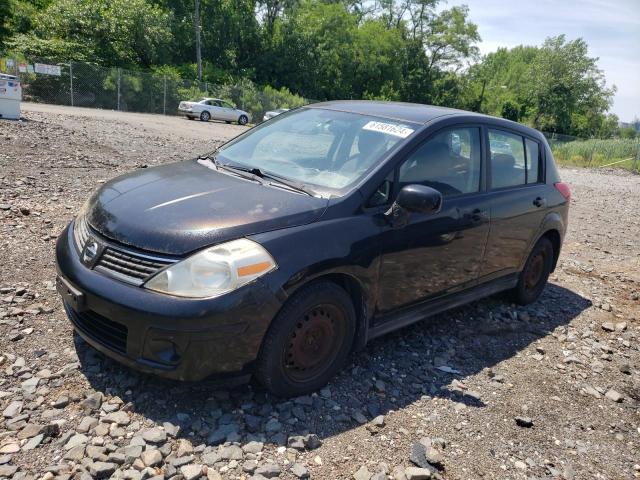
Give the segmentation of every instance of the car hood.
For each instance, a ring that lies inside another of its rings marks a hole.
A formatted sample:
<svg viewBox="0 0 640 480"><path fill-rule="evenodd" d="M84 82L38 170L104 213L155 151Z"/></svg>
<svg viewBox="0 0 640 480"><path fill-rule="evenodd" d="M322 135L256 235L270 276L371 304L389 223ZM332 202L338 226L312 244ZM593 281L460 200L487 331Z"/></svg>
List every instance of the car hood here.
<svg viewBox="0 0 640 480"><path fill-rule="evenodd" d="M319 218L326 208L329 200L300 194L217 171L210 162L192 160L142 170L113 179L96 191L88 202L87 220L94 229L107 238L144 250L175 255L182 255L204 247L232 239L267 231L311 223Z"/></svg>

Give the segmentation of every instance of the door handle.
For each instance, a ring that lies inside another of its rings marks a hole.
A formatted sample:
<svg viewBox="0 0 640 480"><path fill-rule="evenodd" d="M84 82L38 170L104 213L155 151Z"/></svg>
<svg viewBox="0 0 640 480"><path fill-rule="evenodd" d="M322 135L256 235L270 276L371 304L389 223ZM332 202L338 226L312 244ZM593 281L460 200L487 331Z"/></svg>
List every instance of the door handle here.
<svg viewBox="0 0 640 480"><path fill-rule="evenodd" d="M541 197L537 197L533 202L533 205L539 208L542 207L546 206L546 199Z"/></svg>
<svg viewBox="0 0 640 480"><path fill-rule="evenodd" d="M486 211L479 209L474 209L471 213L471 219L473 223L479 223L485 220L486 220L487 216Z"/></svg>

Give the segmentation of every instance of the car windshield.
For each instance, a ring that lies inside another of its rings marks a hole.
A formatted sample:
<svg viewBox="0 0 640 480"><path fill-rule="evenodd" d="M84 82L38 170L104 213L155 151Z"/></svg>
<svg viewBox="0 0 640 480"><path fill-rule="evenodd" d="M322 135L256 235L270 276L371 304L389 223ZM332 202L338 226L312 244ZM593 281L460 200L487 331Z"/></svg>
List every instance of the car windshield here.
<svg viewBox="0 0 640 480"><path fill-rule="evenodd" d="M219 162L253 169L257 169L306 184L337 190L341 190L355 182L376 165L382 156L417 130L418 125L364 115L314 108L302 108L279 115L269 122L255 128L222 147L217 156Z"/></svg>

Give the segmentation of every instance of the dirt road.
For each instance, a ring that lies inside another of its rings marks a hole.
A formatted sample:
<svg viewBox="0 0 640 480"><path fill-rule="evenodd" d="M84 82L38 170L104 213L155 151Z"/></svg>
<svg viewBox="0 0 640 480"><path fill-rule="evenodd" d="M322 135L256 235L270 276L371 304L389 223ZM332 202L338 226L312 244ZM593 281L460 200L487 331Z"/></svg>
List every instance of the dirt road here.
<svg viewBox="0 0 640 480"><path fill-rule="evenodd" d="M630 479L640 475L640 177L615 171L562 170L563 179L572 184L571 227L558 267L540 301L527 308L513 306L501 295L466 306L377 340L352 357L347 368L326 388L317 394L282 402L249 385L232 391L214 389L209 383L190 385L162 381L130 371L98 354L74 335L55 291L54 242L92 190L108 179L127 171L195 156L247 129L243 127L188 121L182 118L25 104L22 122L0 121L0 410L0 478L185 478L234 479L295 478L377 480L422 478L412 469L411 452L425 449L439 469L434 475L447 479Z"/></svg>

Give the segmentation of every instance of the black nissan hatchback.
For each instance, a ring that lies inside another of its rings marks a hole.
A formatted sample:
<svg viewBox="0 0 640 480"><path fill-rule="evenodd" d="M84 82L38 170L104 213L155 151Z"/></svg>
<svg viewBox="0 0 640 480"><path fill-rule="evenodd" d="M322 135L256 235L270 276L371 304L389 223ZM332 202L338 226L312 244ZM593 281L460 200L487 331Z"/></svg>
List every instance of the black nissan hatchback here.
<svg viewBox="0 0 640 480"><path fill-rule="evenodd" d="M457 110L413 104L357 101L336 101L311 105L281 114L199 158L134 172L111 180L95 192L57 241L58 288L71 323L87 342L105 354L136 369L179 380L196 380L211 376L254 377L275 395L293 396L319 389L343 366L349 354L376 337L442 311L507 289L520 305L536 301L556 264L568 222L569 187L560 181L548 144L540 132L510 121Z"/></svg>

